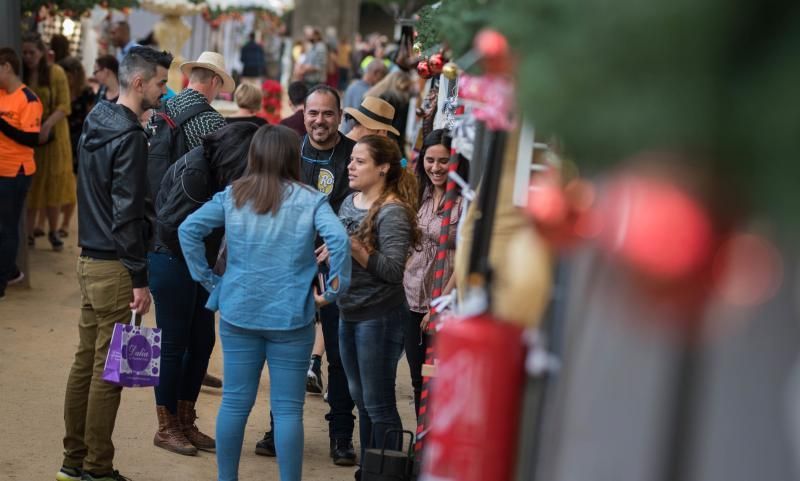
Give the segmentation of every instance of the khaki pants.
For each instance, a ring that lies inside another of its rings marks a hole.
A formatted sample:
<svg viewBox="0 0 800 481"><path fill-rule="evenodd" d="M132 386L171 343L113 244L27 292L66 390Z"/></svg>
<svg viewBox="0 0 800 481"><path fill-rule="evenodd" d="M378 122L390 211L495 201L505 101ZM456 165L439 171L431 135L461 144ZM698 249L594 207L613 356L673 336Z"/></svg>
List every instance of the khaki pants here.
<svg viewBox="0 0 800 481"><path fill-rule="evenodd" d="M112 437L122 388L102 381L102 374L115 322L128 322L130 318L129 304L132 297L132 283L128 272L119 261L94 259L79 257L77 271L81 294L81 313L79 323L79 344L69 376L66 389L64 412L66 433L64 439L64 466L83 469L100 475L112 472L114 452Z"/></svg>

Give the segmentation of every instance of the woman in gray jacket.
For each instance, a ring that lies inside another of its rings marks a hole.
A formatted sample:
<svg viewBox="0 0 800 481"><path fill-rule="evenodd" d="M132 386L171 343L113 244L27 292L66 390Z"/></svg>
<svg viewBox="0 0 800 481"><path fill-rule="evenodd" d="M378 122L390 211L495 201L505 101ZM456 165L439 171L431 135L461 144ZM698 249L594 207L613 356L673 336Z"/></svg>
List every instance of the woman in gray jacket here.
<svg viewBox="0 0 800 481"><path fill-rule="evenodd" d="M404 270L409 248L419 242L415 210L416 182L400 165L401 155L396 143L387 138L373 135L364 137L354 146L348 170L350 188L358 191L345 198L338 214L350 234L353 262L350 288L338 299L342 320L340 324L340 349L351 395L358 408L362 457L365 448L382 446L385 432L390 429L401 429L402 425L396 405L395 382L397 365L403 349L404 326L408 312L403 284ZM397 444L396 436L389 445Z"/></svg>

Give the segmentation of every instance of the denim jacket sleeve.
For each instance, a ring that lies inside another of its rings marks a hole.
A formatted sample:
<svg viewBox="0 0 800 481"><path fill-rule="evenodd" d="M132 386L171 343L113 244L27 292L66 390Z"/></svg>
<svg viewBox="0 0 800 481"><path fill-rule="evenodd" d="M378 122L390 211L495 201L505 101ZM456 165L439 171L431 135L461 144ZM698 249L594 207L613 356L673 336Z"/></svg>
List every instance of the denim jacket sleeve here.
<svg viewBox="0 0 800 481"><path fill-rule="evenodd" d="M345 229L328 202L323 197L316 207L314 220L316 229L329 249L330 271L325 291L323 295L327 301L332 302L349 287L351 274L351 254L349 238ZM332 282L338 278L339 282L338 288L332 288Z"/></svg>
<svg viewBox="0 0 800 481"><path fill-rule="evenodd" d="M183 223L179 226L178 233L182 251L192 278L200 284L211 293L219 284L221 277L213 272L206 258L204 239L215 229L224 225L225 215L223 201L226 191L217 194L209 201L185 219Z"/></svg>

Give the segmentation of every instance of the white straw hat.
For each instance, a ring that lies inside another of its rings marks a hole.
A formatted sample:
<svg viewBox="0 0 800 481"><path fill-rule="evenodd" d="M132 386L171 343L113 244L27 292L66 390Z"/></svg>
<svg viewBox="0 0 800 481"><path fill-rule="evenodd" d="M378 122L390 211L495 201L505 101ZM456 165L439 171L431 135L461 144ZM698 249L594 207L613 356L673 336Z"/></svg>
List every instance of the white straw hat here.
<svg viewBox="0 0 800 481"><path fill-rule="evenodd" d="M222 92L231 93L235 90L235 83L232 77L226 72L224 58L221 54L209 51L203 51L196 61L185 62L180 65L181 72L188 77L194 68L204 68L212 71L223 79L223 85Z"/></svg>

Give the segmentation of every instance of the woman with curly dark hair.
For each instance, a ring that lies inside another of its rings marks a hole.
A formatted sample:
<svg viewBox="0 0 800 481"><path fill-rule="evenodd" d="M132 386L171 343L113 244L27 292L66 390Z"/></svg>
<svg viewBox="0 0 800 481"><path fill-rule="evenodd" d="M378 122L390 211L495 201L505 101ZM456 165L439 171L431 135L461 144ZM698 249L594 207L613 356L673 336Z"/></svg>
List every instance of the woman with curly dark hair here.
<svg viewBox="0 0 800 481"><path fill-rule="evenodd" d="M403 350L404 328L409 313L403 286L403 278L409 250L419 243L415 206L417 199L415 178L401 167L401 156L397 143L385 137L370 135L363 138L354 146L348 170L350 188L358 191L346 197L338 214L350 234L353 263L350 289L339 298L341 317L339 336L341 356L351 395L358 409L362 460L365 449L382 445L386 430L402 428L395 397L395 382L397 365ZM397 437L392 437L389 445L397 445Z"/></svg>

